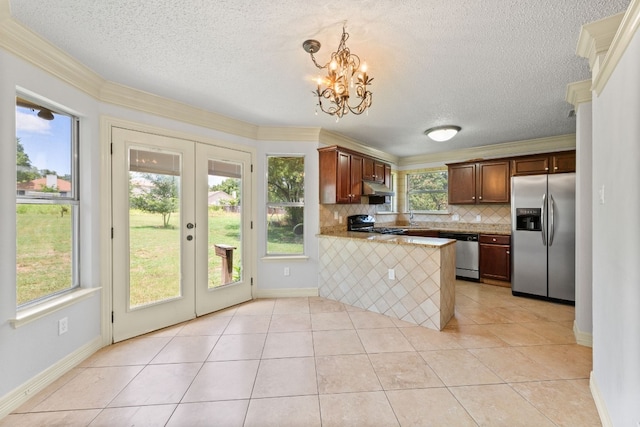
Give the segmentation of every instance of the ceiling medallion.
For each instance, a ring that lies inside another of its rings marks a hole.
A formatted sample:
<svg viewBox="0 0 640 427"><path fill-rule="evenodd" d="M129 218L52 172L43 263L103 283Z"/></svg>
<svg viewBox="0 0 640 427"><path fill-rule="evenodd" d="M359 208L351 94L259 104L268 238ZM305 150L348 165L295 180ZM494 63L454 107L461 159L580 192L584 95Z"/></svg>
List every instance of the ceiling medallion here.
<svg viewBox="0 0 640 427"><path fill-rule="evenodd" d="M451 125L446 125L442 126L439 126L428 129L424 132L428 137L435 141L442 142L447 141L454 137L461 129L459 126Z"/></svg>
<svg viewBox="0 0 640 427"><path fill-rule="evenodd" d="M365 62L361 62L359 57L351 53L345 42L349 37L343 25L343 32L337 51L332 53L329 61L324 65L319 65L316 60L314 54L319 51L321 44L316 40L306 40L303 44L303 49L309 53L314 64L320 69L326 69L327 75L316 79L317 89L311 92L319 99L316 108L316 115L318 106L325 113L336 117L336 122L344 115L350 112L354 114L359 115L368 110L372 103L372 93L367 89L373 79L367 75L367 66ZM354 106L349 105L350 88L360 102ZM329 102L323 104L323 99Z"/></svg>

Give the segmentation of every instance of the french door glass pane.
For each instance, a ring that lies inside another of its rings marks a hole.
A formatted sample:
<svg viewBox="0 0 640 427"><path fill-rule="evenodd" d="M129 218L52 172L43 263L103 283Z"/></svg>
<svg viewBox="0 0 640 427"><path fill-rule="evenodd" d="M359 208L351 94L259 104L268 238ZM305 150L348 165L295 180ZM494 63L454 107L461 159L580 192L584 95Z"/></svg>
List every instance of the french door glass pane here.
<svg viewBox="0 0 640 427"><path fill-rule="evenodd" d="M163 152L149 151L142 149L129 149L129 241L130 253L129 262L130 266L129 279L129 307L134 308L156 303L182 296L180 268L181 252L181 225L180 206L181 158L180 154Z"/></svg>
<svg viewBox="0 0 640 427"><path fill-rule="evenodd" d="M208 201L208 288L210 289L240 281L242 280L242 240L241 236L242 224L242 165L239 163L208 159L208 180L209 186Z"/></svg>

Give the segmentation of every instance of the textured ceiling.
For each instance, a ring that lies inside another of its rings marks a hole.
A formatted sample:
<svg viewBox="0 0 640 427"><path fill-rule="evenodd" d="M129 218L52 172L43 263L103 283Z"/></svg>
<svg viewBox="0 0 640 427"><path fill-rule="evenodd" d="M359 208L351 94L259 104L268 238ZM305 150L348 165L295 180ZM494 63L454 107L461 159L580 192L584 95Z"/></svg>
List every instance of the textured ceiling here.
<svg viewBox="0 0 640 427"><path fill-rule="evenodd" d="M572 107L565 101L566 84L590 78L587 60L577 57L575 52L581 25L625 11L630 0L351 0L312 2L300 0L103 0L10 0L12 17L93 69L106 79L258 125L320 127L354 138L367 145L401 157L574 133L576 120L567 116ZM368 116L347 115L338 122L324 114L315 115L312 78L318 73L300 44L311 37L323 43L316 57L323 63L338 46L344 20L350 35L347 47L367 61L372 82L373 104ZM444 124L461 125L462 131L450 142L433 142L422 134L426 128Z"/></svg>

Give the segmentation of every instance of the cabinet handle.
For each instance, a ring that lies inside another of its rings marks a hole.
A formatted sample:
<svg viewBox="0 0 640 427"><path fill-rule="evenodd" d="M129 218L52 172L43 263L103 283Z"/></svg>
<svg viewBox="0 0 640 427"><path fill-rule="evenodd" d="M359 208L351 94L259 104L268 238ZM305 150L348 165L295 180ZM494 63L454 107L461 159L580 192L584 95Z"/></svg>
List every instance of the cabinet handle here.
<svg viewBox="0 0 640 427"><path fill-rule="evenodd" d="M510 254L510 251L506 251L506 254Z"/></svg>
<svg viewBox="0 0 640 427"><path fill-rule="evenodd" d="M547 171L550 169L547 167L546 167L543 169Z"/></svg>
<svg viewBox="0 0 640 427"><path fill-rule="evenodd" d="M475 200L475 196L472 196L472 200Z"/></svg>
<svg viewBox="0 0 640 427"><path fill-rule="evenodd" d="M482 196L479 196L479 199L482 200Z"/></svg>
<svg viewBox="0 0 640 427"><path fill-rule="evenodd" d="M556 166L555 165L554 170L557 170L559 168Z"/></svg>
<svg viewBox="0 0 640 427"><path fill-rule="evenodd" d="M491 240L494 242L496 242L496 239L494 238Z"/></svg>

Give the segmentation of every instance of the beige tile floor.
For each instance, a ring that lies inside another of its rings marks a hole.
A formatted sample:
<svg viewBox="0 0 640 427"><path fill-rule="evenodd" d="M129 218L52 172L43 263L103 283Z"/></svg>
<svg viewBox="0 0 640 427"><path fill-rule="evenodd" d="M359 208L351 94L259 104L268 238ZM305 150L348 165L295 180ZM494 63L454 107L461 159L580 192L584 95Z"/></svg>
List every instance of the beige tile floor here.
<svg viewBox="0 0 640 427"><path fill-rule="evenodd" d="M577 345L572 333L573 307L510 296L510 289L459 281L456 286L456 316L441 333L317 297L258 300L102 349L1 421L0 426L70 425L75 426L391 426L601 426L587 383L591 367L591 349Z"/></svg>

